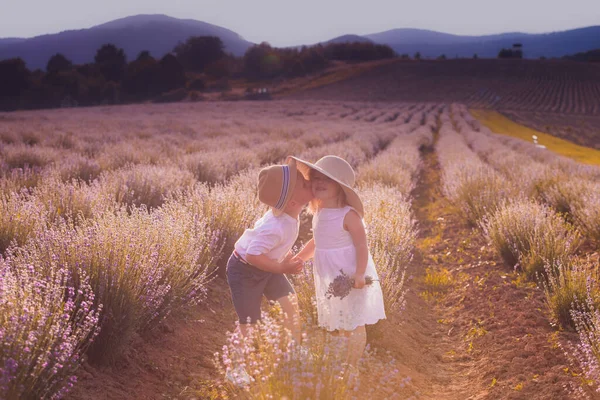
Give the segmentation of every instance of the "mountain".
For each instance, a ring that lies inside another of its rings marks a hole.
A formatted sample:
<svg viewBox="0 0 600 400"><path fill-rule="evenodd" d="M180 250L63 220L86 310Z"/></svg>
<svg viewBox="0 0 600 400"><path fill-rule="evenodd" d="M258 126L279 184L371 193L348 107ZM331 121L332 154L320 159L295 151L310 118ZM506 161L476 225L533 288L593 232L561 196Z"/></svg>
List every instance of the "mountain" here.
<svg viewBox="0 0 600 400"><path fill-rule="evenodd" d="M560 57L600 47L600 26L593 26L565 31L542 34L529 34L516 32L481 36L463 36L418 29L396 29L363 36L377 43L390 45L398 54L413 54L419 51L423 57L436 57L442 54L452 57L470 57L476 54L480 57L496 57L501 48L510 48L515 43L522 43L525 58L554 57Z"/></svg>
<svg viewBox="0 0 600 400"><path fill-rule="evenodd" d="M347 34L349 35L343 35L332 39L324 43L326 44L337 43L349 43L360 42L373 43L373 40L370 39L363 36L351 34Z"/></svg>
<svg viewBox="0 0 600 400"><path fill-rule="evenodd" d="M163 15L137 15L112 21L86 29L66 31L27 39L19 38L10 38L0 39L0 60L15 57L24 59L29 69L44 69L50 57L59 51L76 64L92 62L97 51L104 43L112 43L124 49L128 60L134 60L142 50L148 50L155 57L161 57L172 50L178 42L184 41L191 36L211 35L220 37L225 45L225 50L239 57L253 44L231 30L204 22L188 19L179 19ZM367 35L344 35L330 40L324 43L354 42L358 41L389 45L399 54L413 54L419 51L423 57L437 57L444 54L449 58L458 57L471 57L475 54L483 58L495 58L502 48L512 47L513 43L522 43L525 58L554 57L561 57L600 48L600 26L590 27L544 34L529 34L516 32L479 36L464 36L419 29L395 29Z"/></svg>
<svg viewBox="0 0 600 400"><path fill-rule="evenodd" d="M0 38L0 48L3 46L16 43L19 43L27 39L17 38Z"/></svg>
<svg viewBox="0 0 600 400"><path fill-rule="evenodd" d="M150 51L151 55L158 58L173 50L177 43L185 40L191 36L203 36L208 35L220 37L225 46L225 51L240 57L253 43L246 41L238 34L230 30L204 22L194 20L173 18L165 15L137 15L116 20L86 29L66 31L55 34L49 34L27 39L12 38L8 39L0 39L0 60L15 57L22 57L29 69L45 68L50 57L57 53L61 53L76 64L93 62L96 52L104 43L112 43L119 47L124 49L128 60L134 60L141 51L146 50Z"/></svg>
<svg viewBox="0 0 600 400"><path fill-rule="evenodd" d="M364 35L374 41L380 43L392 43L396 45L428 44L443 45L462 44L476 42L484 42L500 40L512 40L521 38L524 36L531 36L530 34L516 33L505 33L493 35L473 36L463 36L428 30L405 28L400 29L395 29L373 34Z"/></svg>

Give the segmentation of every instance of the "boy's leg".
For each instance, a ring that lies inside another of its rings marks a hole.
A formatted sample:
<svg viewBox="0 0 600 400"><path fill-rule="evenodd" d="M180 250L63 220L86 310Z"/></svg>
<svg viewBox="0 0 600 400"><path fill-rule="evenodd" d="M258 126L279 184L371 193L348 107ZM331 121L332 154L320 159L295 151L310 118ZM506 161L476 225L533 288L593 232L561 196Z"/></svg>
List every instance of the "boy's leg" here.
<svg viewBox="0 0 600 400"><path fill-rule="evenodd" d="M293 338L297 344L301 344L301 333L299 311L297 298L292 286L285 276L282 274L272 274L265 288L265 296L272 301L277 301L280 305L284 314L284 324L285 328L289 329Z"/></svg>
<svg viewBox="0 0 600 400"><path fill-rule="evenodd" d="M289 330L292 334L293 339L295 340L297 344L301 344L301 331L299 313L298 303L296 295L292 293L287 296L282 297L277 300L281 307L284 314L284 327Z"/></svg>
<svg viewBox="0 0 600 400"><path fill-rule="evenodd" d="M239 325L239 329L241 334L244 338L247 337L250 332L251 328L255 325L252 323L240 323Z"/></svg>
<svg viewBox="0 0 600 400"><path fill-rule="evenodd" d="M243 264L233 256L228 260L227 271L227 280L229 285L234 306L240 322L240 331L243 336L247 336L250 326L260 320L261 314L261 303L264 289L268 282L269 274L265 272Z"/></svg>

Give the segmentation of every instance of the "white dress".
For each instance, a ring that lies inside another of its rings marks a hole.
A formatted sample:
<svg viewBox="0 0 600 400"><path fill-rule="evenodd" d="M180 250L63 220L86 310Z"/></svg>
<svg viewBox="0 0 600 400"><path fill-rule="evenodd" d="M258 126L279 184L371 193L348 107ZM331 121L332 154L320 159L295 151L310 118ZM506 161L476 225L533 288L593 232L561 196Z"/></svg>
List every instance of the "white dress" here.
<svg viewBox="0 0 600 400"><path fill-rule="evenodd" d="M328 300L326 293L331 282L340 274L340 269L350 277L356 272L356 250L349 232L344 229L344 217L352 208L348 206L341 208L323 208L313 218L313 233L315 248L313 267L316 295L319 326L331 331L336 330L353 330L359 326L370 324L375 324L378 320L386 318L384 307L383 296L376 269L371 254L369 254L365 276L369 276L376 280L370 285L366 285L361 289L351 289L349 295L343 298L331 296Z"/></svg>

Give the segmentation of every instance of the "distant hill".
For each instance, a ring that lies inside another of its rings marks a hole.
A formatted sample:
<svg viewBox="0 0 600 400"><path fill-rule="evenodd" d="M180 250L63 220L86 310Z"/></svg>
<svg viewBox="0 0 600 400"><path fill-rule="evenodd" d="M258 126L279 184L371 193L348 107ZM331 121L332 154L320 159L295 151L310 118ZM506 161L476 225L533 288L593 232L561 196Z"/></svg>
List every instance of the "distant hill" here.
<svg viewBox="0 0 600 400"><path fill-rule="evenodd" d="M27 39L15 38L0 39L0 60L15 57L22 57L30 69L44 68L52 55L59 52L77 64L92 62L97 49L105 43L112 43L124 49L128 60L135 59L141 50L148 50L155 57L161 57L172 50L177 43L191 36L211 35L220 37L225 45L226 51L240 57L253 43L246 41L238 34L225 28L196 20L175 18L164 15L137 15L112 21L86 29L67 31ZM396 29L362 36L349 34L337 37L322 43L371 42L388 45L398 53L412 55L419 51L424 58L435 58L444 53L448 58L461 57L471 57L475 54L482 58L495 58L501 48L512 47L513 43L522 43L525 58L554 57L562 57L600 48L600 26L543 34L529 34L516 32L479 36L464 36L419 29Z"/></svg>
<svg viewBox="0 0 600 400"><path fill-rule="evenodd" d="M397 45L430 44L435 45L444 45L463 44L477 42L486 42L500 40L513 40L522 38L524 36L533 36L529 34L515 33L505 33L493 35L475 36L464 36L444 33L435 31L418 29L404 28L400 29L395 29L374 34L364 35L369 38L378 43L393 43Z"/></svg>
<svg viewBox="0 0 600 400"><path fill-rule="evenodd" d="M18 43L25 41L27 39L17 38L0 38L0 48L3 46L11 44Z"/></svg>
<svg viewBox="0 0 600 400"><path fill-rule="evenodd" d="M406 53L411 55L419 51L423 57L436 57L444 53L448 58L457 57L472 57L475 53L480 57L496 57L501 48L511 48L514 43L522 43L525 58L554 57L562 57L566 55L587 51L591 49L600 48L600 25L572 30L542 34L508 33L480 36L463 36L418 29L396 29L364 36L377 43L386 44L393 48L398 54Z"/></svg>
<svg viewBox="0 0 600 400"><path fill-rule="evenodd" d="M345 35L334 38L324 43L326 44L337 43L351 43L358 42L373 43L373 40L370 39L366 37L358 35L348 34L349 35Z"/></svg>
<svg viewBox="0 0 600 400"><path fill-rule="evenodd" d="M106 43L112 43L124 49L128 60L134 60L142 50L147 50L155 57L161 57L172 50L178 42L184 41L191 36L199 36L208 35L220 37L225 45L225 51L241 57L252 44L233 31L201 21L172 18L165 15L137 15L116 20L87 29L66 31L55 34L43 35L28 39L13 38L7 39L0 39L0 60L15 57L22 57L29 69L45 68L50 57L54 54L60 52L76 64L92 62L99 47Z"/></svg>

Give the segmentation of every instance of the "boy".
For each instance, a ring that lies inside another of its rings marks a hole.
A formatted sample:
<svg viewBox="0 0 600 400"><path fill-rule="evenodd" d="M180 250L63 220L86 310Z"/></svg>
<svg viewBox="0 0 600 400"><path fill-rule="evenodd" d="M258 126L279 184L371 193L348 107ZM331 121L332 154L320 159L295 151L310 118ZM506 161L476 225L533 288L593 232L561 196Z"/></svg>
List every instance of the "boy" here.
<svg viewBox="0 0 600 400"><path fill-rule="evenodd" d="M235 249L227 264L227 278L236 312L239 318L241 333L245 336L248 329L247 325L260 320L260 308L263 294L268 300L279 302L284 314L284 326L291 331L295 341L300 345L301 339L297 301L294 290L284 274L300 272L303 265L301 260L292 256L291 249L298 236L299 230L299 216L302 210L313 197L310 183L297 169L295 160L288 157L285 165L275 165L262 169L259 174L258 185L258 196L260 201L269 206L270 210L257 221L252 229L246 229L235 245ZM251 378L243 368L228 372L227 378L238 385L250 384Z"/></svg>

